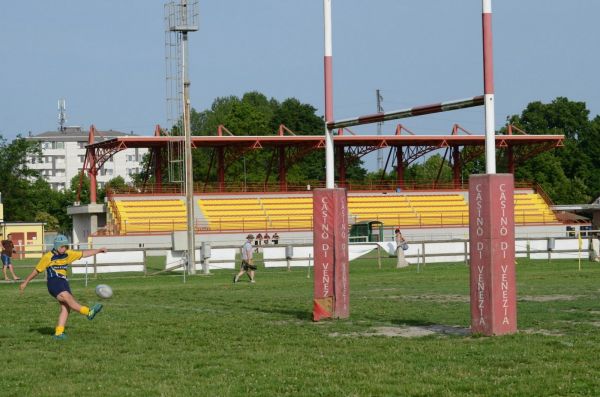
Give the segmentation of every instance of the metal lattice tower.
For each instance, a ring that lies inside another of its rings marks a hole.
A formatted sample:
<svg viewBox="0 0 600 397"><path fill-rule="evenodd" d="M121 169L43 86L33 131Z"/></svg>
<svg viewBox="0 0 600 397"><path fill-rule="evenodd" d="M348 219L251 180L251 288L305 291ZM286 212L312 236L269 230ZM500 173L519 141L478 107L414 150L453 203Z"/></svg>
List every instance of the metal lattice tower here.
<svg viewBox="0 0 600 397"><path fill-rule="evenodd" d="M67 119L66 116L66 104L65 99L59 99L58 102L58 106L59 116L58 114L59 130L61 132L65 131L65 124Z"/></svg>
<svg viewBox="0 0 600 397"><path fill-rule="evenodd" d="M178 2L172 1L165 3L165 50L166 72L166 117L168 132L173 136L185 137L185 104L189 99L189 93L185 93L185 85L190 85L187 76L187 34L198 30L198 0L187 1L183 0ZM169 182L184 184L185 166L184 158L185 154L184 139L168 144L168 168Z"/></svg>
<svg viewBox="0 0 600 397"><path fill-rule="evenodd" d="M195 275L195 220L194 216L192 151L191 144L190 96L189 95L190 81L188 77L188 33L198 31L198 0L180 0L179 2L171 1L165 4L166 57L167 71L166 77L167 89L167 119L171 130L171 134L183 138L169 145L169 177L171 182L181 182L185 187L187 218L187 272ZM202 271L208 274L208 268L205 264Z"/></svg>

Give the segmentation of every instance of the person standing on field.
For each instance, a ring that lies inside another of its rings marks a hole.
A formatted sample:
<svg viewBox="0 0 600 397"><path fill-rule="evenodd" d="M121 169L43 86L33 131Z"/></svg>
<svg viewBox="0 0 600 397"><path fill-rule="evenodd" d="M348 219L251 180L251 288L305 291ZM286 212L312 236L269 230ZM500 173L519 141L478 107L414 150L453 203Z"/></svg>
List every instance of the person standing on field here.
<svg viewBox="0 0 600 397"><path fill-rule="evenodd" d="M20 278L16 276L14 272L14 268L12 262L12 254L16 252L14 245L11 239L11 234L8 234L6 240L2 240L1 243L2 247L1 256L3 273L5 281L10 281L7 274L7 267L12 275L14 281L20 280Z"/></svg>
<svg viewBox="0 0 600 397"><path fill-rule="evenodd" d="M246 241L241 249L241 253L242 259L240 272L235 276L234 275L233 283L237 283L242 275L246 273L250 279L250 283L255 283L255 271L257 268L253 261L253 253L252 240L254 240L254 235L249 234Z"/></svg>
<svg viewBox="0 0 600 397"><path fill-rule="evenodd" d="M396 244L397 266L395 267L399 268L408 266L410 264L406 260L404 254L404 250L408 249L408 245L400 230L400 226L397 226L394 232L394 236Z"/></svg>
<svg viewBox="0 0 600 397"><path fill-rule="evenodd" d="M66 339L65 326L71 310L77 311L91 321L101 311L103 306L99 303L91 307L81 305L72 295L67 278L67 274L68 266L73 262L82 258L91 256L101 253L107 252L106 248L78 251L68 249L68 240L66 236L58 234L54 241L53 248L51 251L44 254L34 269L20 285L20 291L23 293L29 282L39 274L45 271L47 278L47 287L49 292L58 302L60 306L60 312L55 332L54 338L60 340Z"/></svg>

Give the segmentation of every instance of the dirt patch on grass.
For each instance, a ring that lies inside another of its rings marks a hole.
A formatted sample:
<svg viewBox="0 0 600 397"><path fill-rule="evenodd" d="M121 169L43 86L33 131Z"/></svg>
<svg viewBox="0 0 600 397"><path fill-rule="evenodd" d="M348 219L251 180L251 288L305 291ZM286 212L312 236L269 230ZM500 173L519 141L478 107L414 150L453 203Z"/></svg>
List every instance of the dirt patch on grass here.
<svg viewBox="0 0 600 397"><path fill-rule="evenodd" d="M538 302L559 301L572 301L577 299L581 297L576 295L541 295L539 296L522 296L518 298L518 301L531 301Z"/></svg>
<svg viewBox="0 0 600 397"><path fill-rule="evenodd" d="M335 337L366 337L375 336L398 337L405 337L410 338L421 337L436 334L448 335L467 336L471 334L470 329L461 327L440 325L429 325L427 326L387 326L375 327L363 332L356 332L344 334L342 333L331 333L330 336Z"/></svg>
<svg viewBox="0 0 600 397"><path fill-rule="evenodd" d="M441 294L425 294L421 295L393 295L373 297L363 297L366 299L396 300L419 301L429 301L445 303L450 302L457 302L466 303L470 301L470 297L463 295Z"/></svg>

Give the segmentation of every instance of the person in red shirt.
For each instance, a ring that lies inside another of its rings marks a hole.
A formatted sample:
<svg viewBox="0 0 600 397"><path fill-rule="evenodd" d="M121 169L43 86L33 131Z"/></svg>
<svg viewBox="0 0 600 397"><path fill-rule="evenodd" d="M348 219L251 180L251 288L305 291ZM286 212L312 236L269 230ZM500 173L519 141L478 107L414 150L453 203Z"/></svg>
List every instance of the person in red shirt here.
<svg viewBox="0 0 600 397"><path fill-rule="evenodd" d="M8 268L12 276L15 281L20 280L20 278L16 276L14 272L14 268L12 264L12 254L16 252L14 245L11 239L11 234L7 234L7 240L1 240L2 249L1 256L3 272L4 277L5 281L10 281L7 274L7 270Z"/></svg>

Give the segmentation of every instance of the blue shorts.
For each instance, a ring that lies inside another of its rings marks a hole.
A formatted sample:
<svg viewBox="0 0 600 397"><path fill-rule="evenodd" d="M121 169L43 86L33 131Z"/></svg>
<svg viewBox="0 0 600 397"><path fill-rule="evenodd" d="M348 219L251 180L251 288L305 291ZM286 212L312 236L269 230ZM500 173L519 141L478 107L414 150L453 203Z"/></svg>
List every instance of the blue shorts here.
<svg viewBox="0 0 600 397"><path fill-rule="evenodd" d="M48 279L47 283L47 287L50 294L51 295L56 298L60 293L66 291L71 293L71 291L67 279L57 277L53 277Z"/></svg>
<svg viewBox="0 0 600 397"><path fill-rule="evenodd" d="M4 267L8 267L11 263L11 257L7 256L9 255L2 254L1 257L2 263Z"/></svg>

